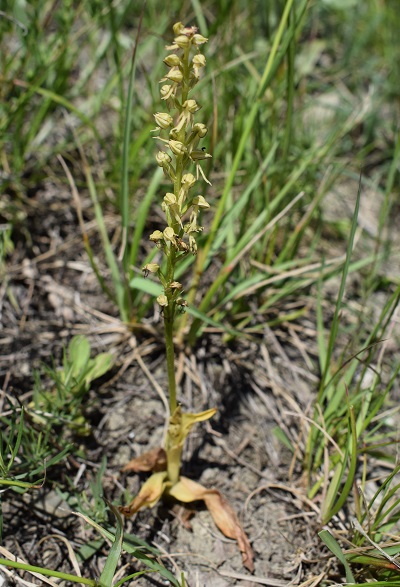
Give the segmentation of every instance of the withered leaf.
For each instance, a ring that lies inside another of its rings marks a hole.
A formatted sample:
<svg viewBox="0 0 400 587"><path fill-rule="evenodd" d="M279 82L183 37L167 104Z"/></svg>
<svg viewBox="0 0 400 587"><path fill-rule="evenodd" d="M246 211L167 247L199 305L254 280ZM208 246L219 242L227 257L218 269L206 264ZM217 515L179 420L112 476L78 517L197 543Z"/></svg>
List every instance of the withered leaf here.
<svg viewBox="0 0 400 587"><path fill-rule="evenodd" d="M164 492L168 482L167 479L167 472L158 472L153 474L143 485L137 495L128 506L120 507L119 511L127 517L134 515L138 510L144 507L153 507L159 500Z"/></svg>
<svg viewBox="0 0 400 587"><path fill-rule="evenodd" d="M164 448L158 447L146 452L138 457L134 458L125 465L121 470L123 472L159 472L167 470L167 458Z"/></svg>
<svg viewBox="0 0 400 587"><path fill-rule="evenodd" d="M242 560L243 564L250 572L254 573L254 554L248 538L240 524L237 516L227 500L220 492L214 489L207 489L198 483L182 476L178 483L167 490L168 494L180 501L187 503L198 500L203 500L213 519L218 528L229 538L236 540L242 555Z"/></svg>

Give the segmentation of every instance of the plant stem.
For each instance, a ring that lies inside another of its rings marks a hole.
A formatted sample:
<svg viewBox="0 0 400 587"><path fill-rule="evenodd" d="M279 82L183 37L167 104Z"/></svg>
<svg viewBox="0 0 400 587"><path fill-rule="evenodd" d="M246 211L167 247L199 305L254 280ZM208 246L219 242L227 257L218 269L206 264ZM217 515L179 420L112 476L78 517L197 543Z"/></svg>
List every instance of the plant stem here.
<svg viewBox="0 0 400 587"><path fill-rule="evenodd" d="M164 322L165 338L166 354L168 378L169 394L170 415L173 415L177 407L176 394L175 362L174 346L173 339L174 309L174 307L169 305L164 309Z"/></svg>
<svg viewBox="0 0 400 587"><path fill-rule="evenodd" d="M181 462L183 446L176 446L167 450L167 467L168 479L173 486L179 481L181 465ZM167 433L170 434L170 432Z"/></svg>

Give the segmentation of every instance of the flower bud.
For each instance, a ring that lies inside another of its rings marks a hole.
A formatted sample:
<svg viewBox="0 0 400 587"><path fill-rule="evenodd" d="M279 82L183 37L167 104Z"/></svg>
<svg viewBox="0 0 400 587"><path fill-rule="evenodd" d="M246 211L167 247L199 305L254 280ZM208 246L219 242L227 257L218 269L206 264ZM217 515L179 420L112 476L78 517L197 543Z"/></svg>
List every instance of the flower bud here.
<svg viewBox="0 0 400 587"><path fill-rule="evenodd" d="M198 54L194 56L192 61L194 66L198 68L204 67L206 64L206 60L205 56L201 54Z"/></svg>
<svg viewBox="0 0 400 587"><path fill-rule="evenodd" d="M181 156L185 154L187 152L187 148L186 147L182 142L174 140L172 140L168 141L169 148L170 146L172 152L177 156Z"/></svg>
<svg viewBox="0 0 400 587"><path fill-rule="evenodd" d="M189 38L185 35L178 35L174 40L174 44L178 45L181 49L184 49L190 46L190 42Z"/></svg>
<svg viewBox="0 0 400 587"><path fill-rule="evenodd" d="M198 207L198 208L207 209L211 207L202 195L197 195L193 200L192 205Z"/></svg>
<svg viewBox="0 0 400 587"><path fill-rule="evenodd" d="M182 288L182 284L176 281L174 281L170 283L169 288L172 290L181 290Z"/></svg>
<svg viewBox="0 0 400 587"><path fill-rule="evenodd" d="M166 57L163 62L168 66L171 67L175 67L180 65L181 64L181 60L178 55L174 54L171 54Z"/></svg>
<svg viewBox="0 0 400 587"><path fill-rule="evenodd" d="M163 113L157 112L159 113L154 114L154 116L156 123L160 128L165 129L169 128L173 123L173 119L171 115L167 113Z"/></svg>
<svg viewBox="0 0 400 587"><path fill-rule="evenodd" d="M164 100L168 99L171 95L173 91L173 86L171 86L166 84L162 86L160 90L161 98Z"/></svg>
<svg viewBox="0 0 400 587"><path fill-rule="evenodd" d="M172 159L171 158L169 154L163 151L159 151L156 155L156 160L158 165L161 167L170 163Z"/></svg>
<svg viewBox="0 0 400 587"><path fill-rule="evenodd" d="M183 74L178 68L174 68L170 70L170 71L165 77L169 80L174 81L172 82L178 83L182 82L183 78Z"/></svg>
<svg viewBox="0 0 400 587"><path fill-rule="evenodd" d="M174 205L178 202L177 201L175 194L171 193L168 193L164 196L164 200L165 204L169 206Z"/></svg>
<svg viewBox="0 0 400 587"><path fill-rule="evenodd" d="M158 303L162 308L168 306L168 298L164 294L160 294L157 298L157 300L156 300Z"/></svg>
<svg viewBox="0 0 400 587"><path fill-rule="evenodd" d="M200 34L195 34L192 39L193 43L193 44L197 46L205 43L208 42L208 38L206 38Z"/></svg>
<svg viewBox="0 0 400 587"><path fill-rule="evenodd" d="M193 131L201 138L202 138L207 134L208 130L205 124L201 123L197 123L193 125Z"/></svg>
<svg viewBox="0 0 400 587"><path fill-rule="evenodd" d="M185 110L193 114L193 113L197 112L200 108L200 107L195 100L191 99L185 101L182 106L184 110Z"/></svg>
<svg viewBox="0 0 400 587"><path fill-rule="evenodd" d="M163 232L163 237L166 242L171 242L174 244L176 243L175 236L175 234L173 228L168 226L168 227L165 228Z"/></svg>
<svg viewBox="0 0 400 587"><path fill-rule="evenodd" d="M179 35L184 29L185 28L183 23L182 22L178 22L173 25L173 31L175 35Z"/></svg>
<svg viewBox="0 0 400 587"><path fill-rule="evenodd" d="M182 184L184 184L187 189L189 189L194 185L196 180L193 174L189 173L182 176Z"/></svg>

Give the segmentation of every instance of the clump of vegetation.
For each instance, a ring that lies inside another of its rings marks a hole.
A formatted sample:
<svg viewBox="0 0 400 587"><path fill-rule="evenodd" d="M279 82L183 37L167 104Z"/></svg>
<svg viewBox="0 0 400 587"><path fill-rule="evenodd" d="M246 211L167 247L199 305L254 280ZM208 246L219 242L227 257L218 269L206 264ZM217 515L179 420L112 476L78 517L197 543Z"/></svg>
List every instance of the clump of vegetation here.
<svg viewBox="0 0 400 587"><path fill-rule="evenodd" d="M87 338L83 335L78 335L73 337L69 343L68 348L64 350L63 365L62 369L57 369L55 365L51 366L44 366L44 370L51 384L51 389L47 390L41 380L40 372L36 372L32 403L30 404L33 418L45 429L57 429L61 431L61 436L69 429L79 435L85 435L90 433L90 427L82 412L82 403L91 386L92 382L99 378L110 370L114 361L112 354L104 352L91 359L91 347Z"/></svg>

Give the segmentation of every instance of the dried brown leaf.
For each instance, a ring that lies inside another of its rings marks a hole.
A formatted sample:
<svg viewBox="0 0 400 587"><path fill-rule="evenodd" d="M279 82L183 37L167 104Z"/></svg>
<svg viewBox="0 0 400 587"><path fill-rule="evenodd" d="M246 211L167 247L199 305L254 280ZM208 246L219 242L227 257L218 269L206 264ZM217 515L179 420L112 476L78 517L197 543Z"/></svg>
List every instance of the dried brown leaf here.
<svg viewBox="0 0 400 587"><path fill-rule="evenodd" d="M121 470L123 472L159 472L167 470L167 459L165 451L163 448L157 447L129 461Z"/></svg>
<svg viewBox="0 0 400 587"><path fill-rule="evenodd" d="M180 501L188 503L193 501L200 500L204 501L217 527L228 537L236 540L242 555L243 564L250 572L254 572L254 554L247 536L241 526L237 516L230 504L220 492L214 489L206 489L202 485L182 476L178 483L168 490L168 494Z"/></svg>

